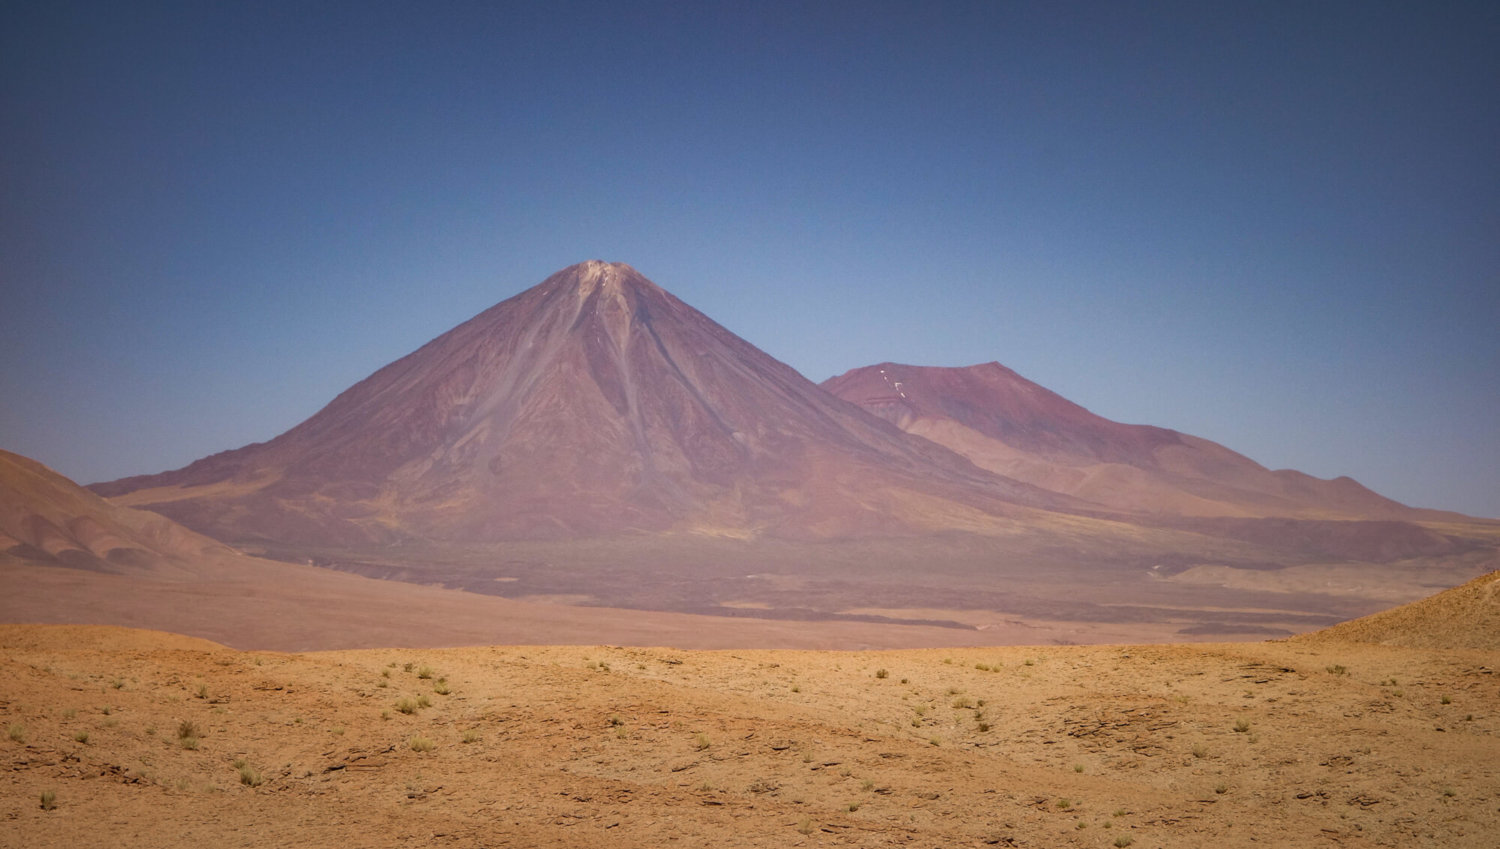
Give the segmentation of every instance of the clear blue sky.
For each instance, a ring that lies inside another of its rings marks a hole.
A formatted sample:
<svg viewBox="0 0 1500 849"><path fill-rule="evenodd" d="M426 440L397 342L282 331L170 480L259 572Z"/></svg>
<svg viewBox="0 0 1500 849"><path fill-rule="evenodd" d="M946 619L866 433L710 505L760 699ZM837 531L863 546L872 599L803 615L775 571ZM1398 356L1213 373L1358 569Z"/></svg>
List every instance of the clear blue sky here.
<svg viewBox="0 0 1500 849"><path fill-rule="evenodd" d="M485 308L584 258L624 261L815 381L875 361L960 366L994 359L1111 419L1166 426L1219 441L1271 467L1351 477L1404 502L1500 517L1500 3L1469 3L606 3L19 3L0 11L0 443L84 482L161 470L285 431L362 377Z"/></svg>

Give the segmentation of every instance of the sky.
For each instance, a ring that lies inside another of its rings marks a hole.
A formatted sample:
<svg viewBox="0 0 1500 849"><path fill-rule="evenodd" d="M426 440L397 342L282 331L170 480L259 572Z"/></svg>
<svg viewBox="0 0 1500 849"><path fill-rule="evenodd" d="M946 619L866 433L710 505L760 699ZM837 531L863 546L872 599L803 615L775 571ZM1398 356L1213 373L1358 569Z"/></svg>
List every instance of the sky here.
<svg viewBox="0 0 1500 849"><path fill-rule="evenodd" d="M1355 479L1404 503L1500 517L1500 20L1500 4L1423 2L539 3L88 3L16 1L0 6L0 444L85 483L165 470L286 431L368 374L486 308L583 259L621 260L815 382L873 362L958 366L995 360L1107 418L1171 428L1215 440L1267 466Z"/></svg>

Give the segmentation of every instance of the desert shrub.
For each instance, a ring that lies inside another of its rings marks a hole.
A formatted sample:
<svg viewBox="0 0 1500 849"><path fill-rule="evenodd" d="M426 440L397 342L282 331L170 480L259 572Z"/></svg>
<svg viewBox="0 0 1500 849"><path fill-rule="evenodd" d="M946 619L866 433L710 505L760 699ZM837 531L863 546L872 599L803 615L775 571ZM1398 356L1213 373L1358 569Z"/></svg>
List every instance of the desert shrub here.
<svg viewBox="0 0 1500 849"><path fill-rule="evenodd" d="M976 730L982 733L988 732L991 728L990 722L980 721L976 723Z"/></svg>
<svg viewBox="0 0 1500 849"><path fill-rule="evenodd" d="M1068 798L1058 799L1057 807L1062 810L1066 810L1071 808L1071 802Z"/></svg>
<svg viewBox="0 0 1500 849"><path fill-rule="evenodd" d="M800 821L797 827L798 832L804 835L810 835L814 829L813 822L809 819L805 818Z"/></svg>
<svg viewBox="0 0 1500 849"><path fill-rule="evenodd" d="M195 693L196 698L201 699L206 699L208 695L208 689L206 684L200 684Z"/></svg>
<svg viewBox="0 0 1500 849"><path fill-rule="evenodd" d="M468 729L462 732L461 741L466 744L477 742L480 738L480 733L475 729Z"/></svg>
<svg viewBox="0 0 1500 849"><path fill-rule="evenodd" d="M695 738L695 748L700 751L710 748L711 742L709 738L704 733L698 733Z"/></svg>
<svg viewBox="0 0 1500 849"><path fill-rule="evenodd" d="M198 750L200 743L199 737L186 737L179 740L181 748L188 750Z"/></svg>
<svg viewBox="0 0 1500 849"><path fill-rule="evenodd" d="M409 744L410 748L416 752L426 752L435 749L435 743L431 740L427 738L418 736L410 739Z"/></svg>
<svg viewBox="0 0 1500 849"><path fill-rule="evenodd" d="M1073 769L1075 773L1082 773L1085 771L1085 767L1081 764L1074 764Z"/></svg>
<svg viewBox="0 0 1500 849"><path fill-rule="evenodd" d="M1246 732L1250 729L1251 725L1247 719L1241 718L1236 721L1233 727L1235 732L1240 733Z"/></svg>
<svg viewBox="0 0 1500 849"><path fill-rule="evenodd" d="M86 730L79 730L73 735L73 739L80 744L87 744L89 740L89 732Z"/></svg>
<svg viewBox="0 0 1500 849"><path fill-rule="evenodd" d="M1227 784L1221 782L1216 784L1214 788L1214 793L1221 795L1226 793L1228 789Z"/></svg>
<svg viewBox="0 0 1500 849"><path fill-rule="evenodd" d="M428 696L424 694L417 697L416 705L420 708L426 708L431 706L431 702Z"/></svg>
<svg viewBox="0 0 1500 849"><path fill-rule="evenodd" d="M881 668L877 669L873 676L879 679L885 679L889 677L889 673L887 669Z"/></svg>
<svg viewBox="0 0 1500 849"><path fill-rule="evenodd" d="M1205 744L1201 743L1195 743L1192 748L1192 753L1195 758L1203 759L1208 757L1209 751Z"/></svg>
<svg viewBox="0 0 1500 849"><path fill-rule="evenodd" d="M201 737L201 730L192 720L183 720L179 722L177 730L177 735L179 739L183 739Z"/></svg>
<svg viewBox="0 0 1500 849"><path fill-rule="evenodd" d="M54 791L50 790L45 790L40 793L40 806L42 810L47 811L53 810L56 806L56 795Z"/></svg>
<svg viewBox="0 0 1500 849"><path fill-rule="evenodd" d="M243 764L238 767L239 780L242 784L249 787L259 787L264 781L262 774L257 770L247 764Z"/></svg>
<svg viewBox="0 0 1500 849"><path fill-rule="evenodd" d="M1116 837L1113 845L1118 849L1123 849L1133 844L1133 838L1129 835L1122 834Z"/></svg>
<svg viewBox="0 0 1500 849"><path fill-rule="evenodd" d="M860 807L860 803L856 801L857 802L850 802L848 806L848 811L852 813L858 811Z"/></svg>
<svg viewBox="0 0 1500 849"><path fill-rule="evenodd" d="M18 723L12 723L8 728L8 736L11 741L22 743L25 741L25 725Z"/></svg>
<svg viewBox="0 0 1500 849"><path fill-rule="evenodd" d="M1326 671L1331 674L1338 675L1343 675L1347 674L1347 668L1341 664L1334 664L1326 667Z"/></svg>
<svg viewBox="0 0 1500 849"><path fill-rule="evenodd" d="M967 709L973 707L973 703L966 697L961 696L953 700L952 705L953 709Z"/></svg>
<svg viewBox="0 0 1500 849"><path fill-rule="evenodd" d="M410 698L402 698L396 702L395 706L397 711L409 715L415 713L418 708L417 702Z"/></svg>
<svg viewBox="0 0 1500 849"><path fill-rule="evenodd" d="M424 680L433 678L434 671L430 667L423 665L425 666L420 667L417 673L417 677Z"/></svg>
<svg viewBox="0 0 1500 849"><path fill-rule="evenodd" d="M1441 704L1446 705L1451 705L1452 701L1451 697L1447 695L1443 695L1440 700Z"/></svg>
<svg viewBox="0 0 1500 849"><path fill-rule="evenodd" d="M440 695L449 695L452 691L444 681L439 681L434 685L433 690L434 693Z"/></svg>

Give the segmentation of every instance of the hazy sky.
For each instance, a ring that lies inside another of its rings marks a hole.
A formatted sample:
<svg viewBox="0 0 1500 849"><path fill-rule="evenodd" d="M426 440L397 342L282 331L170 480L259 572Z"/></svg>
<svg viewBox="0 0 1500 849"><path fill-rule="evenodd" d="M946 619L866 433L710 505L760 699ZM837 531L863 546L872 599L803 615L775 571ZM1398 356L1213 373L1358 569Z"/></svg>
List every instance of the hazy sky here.
<svg viewBox="0 0 1500 849"><path fill-rule="evenodd" d="M606 3L21 3L0 8L0 443L84 482L167 469L285 431L375 369L564 266L591 257L626 263L815 381L875 361L954 366L996 360L1110 419L1165 426L1216 440L1268 466L1350 476L1403 502L1500 517L1500 4L1385 3Z"/></svg>

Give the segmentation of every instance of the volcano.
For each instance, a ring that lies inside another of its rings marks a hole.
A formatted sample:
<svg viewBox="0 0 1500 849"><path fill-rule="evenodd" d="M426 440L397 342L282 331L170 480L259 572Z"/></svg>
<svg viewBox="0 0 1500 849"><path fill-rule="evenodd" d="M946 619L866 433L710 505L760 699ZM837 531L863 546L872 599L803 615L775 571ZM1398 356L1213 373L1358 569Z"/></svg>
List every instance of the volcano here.
<svg viewBox="0 0 1500 849"><path fill-rule="evenodd" d="M809 538L871 534L896 535L957 527L1000 527L1036 510L1088 510L1092 505L978 468L958 453L908 433L830 394L673 296L625 264L589 261L568 268L477 316L348 389L315 415L271 441L215 455L175 471L95 485L95 492L159 512L217 538L354 546L416 540L473 542L600 535L636 531Z"/></svg>
<svg viewBox="0 0 1500 849"><path fill-rule="evenodd" d="M1118 423L1093 413L993 361L964 368L925 367L886 363L855 369L825 381L822 387L907 431L944 445L990 471L1118 510L1150 515L1251 518L1282 517L1316 520L1447 520L1466 517L1411 508L1375 493L1347 477L1325 480L1292 470L1273 471L1215 442L1161 427Z"/></svg>

